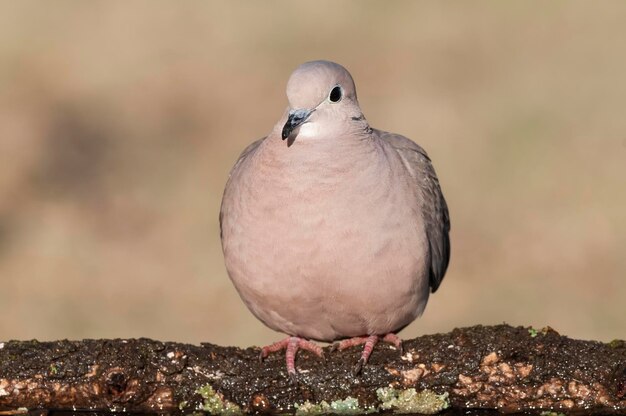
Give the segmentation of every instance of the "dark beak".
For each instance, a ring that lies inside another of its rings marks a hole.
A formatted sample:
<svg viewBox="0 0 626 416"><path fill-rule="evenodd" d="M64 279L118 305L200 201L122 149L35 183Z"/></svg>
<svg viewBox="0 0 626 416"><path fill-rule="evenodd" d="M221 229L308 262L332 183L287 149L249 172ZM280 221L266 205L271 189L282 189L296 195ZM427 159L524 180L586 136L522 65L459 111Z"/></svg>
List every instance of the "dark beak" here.
<svg viewBox="0 0 626 416"><path fill-rule="evenodd" d="M316 109L296 109L290 111L288 117L287 121L284 126L282 130L282 139L285 140L291 135L292 131L305 122L311 114Z"/></svg>

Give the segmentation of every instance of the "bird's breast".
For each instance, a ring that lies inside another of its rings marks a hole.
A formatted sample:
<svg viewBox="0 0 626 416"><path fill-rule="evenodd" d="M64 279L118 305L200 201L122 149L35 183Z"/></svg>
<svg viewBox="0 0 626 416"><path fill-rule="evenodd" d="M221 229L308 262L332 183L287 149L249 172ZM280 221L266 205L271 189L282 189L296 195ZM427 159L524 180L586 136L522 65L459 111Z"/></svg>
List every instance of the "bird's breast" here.
<svg viewBox="0 0 626 416"><path fill-rule="evenodd" d="M345 159L337 163L279 163L270 170L271 163L241 173L236 190L227 190L226 195L230 202L223 222L223 242L227 268L236 287L252 311L269 326L285 332L297 332L290 327L311 327L310 338L327 339L333 333L349 336L348 331L360 331L378 325L372 317L393 307L390 302L403 305L398 315L414 314L424 283L420 277L425 264L424 237L420 229L421 221L407 195L412 194L406 183L393 176L393 171L377 153L367 161L362 156L352 163ZM346 323L336 319L340 315L345 316ZM345 306L345 299L350 299L350 307ZM301 318L306 315L318 318Z"/></svg>

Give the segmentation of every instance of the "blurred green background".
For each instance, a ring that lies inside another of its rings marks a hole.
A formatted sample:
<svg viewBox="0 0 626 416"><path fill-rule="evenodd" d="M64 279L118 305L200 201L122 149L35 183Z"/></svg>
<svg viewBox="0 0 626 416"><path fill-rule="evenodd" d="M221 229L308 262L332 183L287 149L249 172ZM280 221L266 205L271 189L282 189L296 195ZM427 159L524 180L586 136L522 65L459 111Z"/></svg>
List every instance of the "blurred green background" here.
<svg viewBox="0 0 626 416"><path fill-rule="evenodd" d="M361 104L371 126L407 135L425 147L432 157L450 207L452 222L452 264L439 292L432 297L424 316L401 333L403 337L448 330L458 326L501 323L550 326L572 337L606 340L626 337L626 2L380 2L366 1L182 2L144 1L54 2L14 1L0 4L0 308L0 339L131 337L241 345L269 343L281 337L257 322L240 301L225 272L219 238L218 214L221 195L230 168L245 145L268 132L286 107L284 89L289 73L303 61L322 58L339 62L353 72Z"/></svg>

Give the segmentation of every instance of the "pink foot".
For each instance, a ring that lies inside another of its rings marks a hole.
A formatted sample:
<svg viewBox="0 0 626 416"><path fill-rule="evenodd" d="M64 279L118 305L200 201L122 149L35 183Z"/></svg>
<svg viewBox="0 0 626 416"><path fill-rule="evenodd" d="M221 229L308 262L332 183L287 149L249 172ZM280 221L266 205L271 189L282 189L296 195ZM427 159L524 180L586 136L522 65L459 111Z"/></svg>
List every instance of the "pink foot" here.
<svg viewBox="0 0 626 416"><path fill-rule="evenodd" d="M317 355L318 357L323 358L323 351L321 347L305 339L297 337L288 337L284 339L268 346L263 347L259 357L261 361L268 356L272 352L276 352L286 348L286 364L289 377L295 382L296 380L295 357L298 349L305 349Z"/></svg>
<svg viewBox="0 0 626 416"><path fill-rule="evenodd" d="M350 347L364 344L364 346L361 357L353 368L353 373L355 376L359 374L362 368L367 362L371 354L373 349L380 339L380 336L376 335L371 335L367 337L359 337L343 340L333 345L331 350L343 350ZM399 351L402 355L402 340L396 335L392 333L387 333L382 339L383 342L387 342L393 344Z"/></svg>

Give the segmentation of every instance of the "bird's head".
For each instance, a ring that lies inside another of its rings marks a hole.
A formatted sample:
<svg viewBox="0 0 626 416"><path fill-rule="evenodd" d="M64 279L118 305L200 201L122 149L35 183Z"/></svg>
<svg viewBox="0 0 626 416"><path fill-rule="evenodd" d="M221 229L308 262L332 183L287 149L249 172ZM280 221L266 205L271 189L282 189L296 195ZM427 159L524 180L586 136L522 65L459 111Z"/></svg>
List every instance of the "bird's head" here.
<svg viewBox="0 0 626 416"><path fill-rule="evenodd" d="M347 126L351 122L364 120L357 99L355 84L349 72L342 66L333 62L320 60L303 63L291 75L287 84L286 92L289 103L287 119L282 129L281 135L283 140L295 135L305 138L313 138L323 136L327 133L345 131Z"/></svg>

